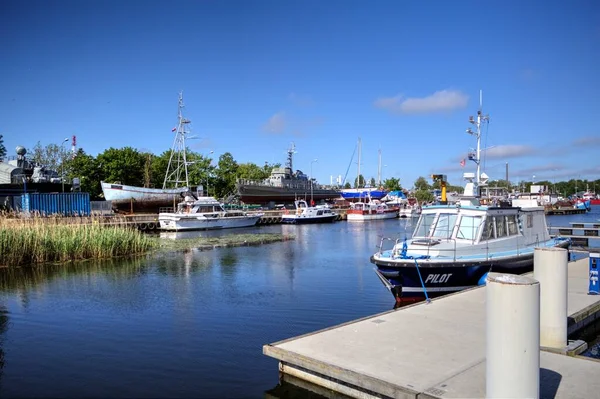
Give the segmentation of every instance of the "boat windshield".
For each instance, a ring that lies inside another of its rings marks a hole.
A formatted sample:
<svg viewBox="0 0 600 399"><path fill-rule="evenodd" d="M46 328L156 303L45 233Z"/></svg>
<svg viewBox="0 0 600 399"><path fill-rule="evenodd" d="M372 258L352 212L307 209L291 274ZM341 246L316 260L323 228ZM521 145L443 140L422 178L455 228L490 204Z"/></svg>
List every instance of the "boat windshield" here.
<svg viewBox="0 0 600 399"><path fill-rule="evenodd" d="M475 240L477 237L478 230L482 222L482 216L462 216L460 222L456 238L460 239Z"/></svg>
<svg viewBox="0 0 600 399"><path fill-rule="evenodd" d="M445 239L451 238L456 221L457 217L457 214L453 213L454 214L440 213L436 223L434 231L432 232L432 236L436 238L440 238Z"/></svg>
<svg viewBox="0 0 600 399"><path fill-rule="evenodd" d="M429 237L429 232L437 215L434 213L428 213L426 214L422 214L419 220L418 225L414 232L413 237Z"/></svg>

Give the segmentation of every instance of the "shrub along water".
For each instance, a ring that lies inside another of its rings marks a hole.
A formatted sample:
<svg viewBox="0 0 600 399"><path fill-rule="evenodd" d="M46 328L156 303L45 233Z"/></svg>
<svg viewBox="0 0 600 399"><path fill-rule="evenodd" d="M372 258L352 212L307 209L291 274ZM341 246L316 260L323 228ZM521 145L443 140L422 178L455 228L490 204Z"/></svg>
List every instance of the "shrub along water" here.
<svg viewBox="0 0 600 399"><path fill-rule="evenodd" d="M155 247L158 243L134 229L128 228L123 224L109 225L103 225L93 218L48 218L35 217L28 219L0 219L0 267L13 267L50 262L61 262L75 260L105 258L143 253Z"/></svg>

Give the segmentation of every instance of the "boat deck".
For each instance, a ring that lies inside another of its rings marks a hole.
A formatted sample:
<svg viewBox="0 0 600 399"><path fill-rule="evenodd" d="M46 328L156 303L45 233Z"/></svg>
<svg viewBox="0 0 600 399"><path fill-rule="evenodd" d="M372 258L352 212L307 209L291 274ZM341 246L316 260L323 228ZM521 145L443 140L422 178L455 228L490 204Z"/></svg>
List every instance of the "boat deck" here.
<svg viewBox="0 0 600 399"><path fill-rule="evenodd" d="M460 255L456 256L452 255L436 254L434 259L430 259L430 263L439 262L441 263L450 261L461 260L469 261L478 260L483 260L511 258L525 254L529 254L533 255L534 251L534 247L528 247L518 250L496 251L485 256L479 253L470 255ZM539 244L539 246L548 247L554 247L556 244L554 238L545 242ZM391 250L381 253L381 258L397 259L399 258L393 258L391 254ZM449 252L455 249L447 250ZM435 247L432 251L436 251ZM446 250L443 249L439 252ZM428 255L423 254L424 256Z"/></svg>
<svg viewBox="0 0 600 399"><path fill-rule="evenodd" d="M430 304L422 303L379 314L324 330L264 346L264 354L278 359L284 376L289 375L352 397L425 398L466 398L485 397L486 323L485 309L486 287L481 287L433 300ZM540 351L540 397L553 398L581 398L596 397L600 391L600 363L590 359ZM570 331L581 327L600 314L600 296L588 295L588 258L569 263L568 315Z"/></svg>

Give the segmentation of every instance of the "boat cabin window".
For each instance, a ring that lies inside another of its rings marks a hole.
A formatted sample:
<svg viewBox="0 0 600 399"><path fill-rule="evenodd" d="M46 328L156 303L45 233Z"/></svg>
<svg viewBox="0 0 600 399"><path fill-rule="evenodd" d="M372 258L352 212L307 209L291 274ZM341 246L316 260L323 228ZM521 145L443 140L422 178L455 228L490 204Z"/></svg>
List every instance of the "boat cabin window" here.
<svg viewBox="0 0 600 399"><path fill-rule="evenodd" d="M516 215L507 215L507 220L508 234L512 236L512 235L516 235L519 233L518 230Z"/></svg>
<svg viewBox="0 0 600 399"><path fill-rule="evenodd" d="M495 239L494 219L490 216L488 216L485 220L484 224L484 228L482 234L481 240L490 240Z"/></svg>
<svg viewBox="0 0 600 399"><path fill-rule="evenodd" d="M433 214L423 214L420 219L417 227L414 232L413 237L429 237L429 232L437 214L431 213Z"/></svg>
<svg viewBox="0 0 600 399"><path fill-rule="evenodd" d="M318 210L317 213L317 215L323 215L323 211L322 210Z"/></svg>
<svg viewBox="0 0 600 399"><path fill-rule="evenodd" d="M456 238L460 239L475 240L477 237L478 230L481 224L482 216L462 216L460 222L458 229Z"/></svg>
<svg viewBox="0 0 600 399"><path fill-rule="evenodd" d="M440 213L435 228L432 234L433 237L440 238L451 238L455 224L457 218L457 214L448 214Z"/></svg>
<svg viewBox="0 0 600 399"><path fill-rule="evenodd" d="M500 215L502 216L496 216L494 217L496 225L496 238L506 237L507 236L507 232L505 220L505 215Z"/></svg>

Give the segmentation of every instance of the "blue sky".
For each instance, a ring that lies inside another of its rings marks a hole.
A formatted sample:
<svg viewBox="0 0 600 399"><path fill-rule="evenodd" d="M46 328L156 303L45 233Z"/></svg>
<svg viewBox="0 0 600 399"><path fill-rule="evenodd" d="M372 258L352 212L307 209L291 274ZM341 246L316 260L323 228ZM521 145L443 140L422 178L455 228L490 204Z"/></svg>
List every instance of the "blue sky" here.
<svg viewBox="0 0 600 399"><path fill-rule="evenodd" d="M596 118L600 109L600 3L593 1L505 1L501 2L335 1L7 1L0 2L0 133L10 156L18 144L31 149L38 141L45 145L76 135L78 146L94 156L108 148L129 146L158 153L171 148L176 117L178 92L183 89L187 116L192 122L192 132L201 138L190 142L191 149L217 157L229 151L238 162L284 162L286 148L296 143L295 167L309 174L312 160L313 175L324 184L334 175L355 179L357 158L350 162L359 136L362 140L361 173L377 179L378 152L381 148L383 178L398 177L404 187L410 187L418 176L444 172L452 184L461 184L462 173L475 170L471 161L462 169L459 163L476 141L464 132L478 107L479 89L483 90L484 113L490 113L489 129L482 139L484 171L493 179L503 179L507 162L511 180L600 179L600 129Z"/></svg>

